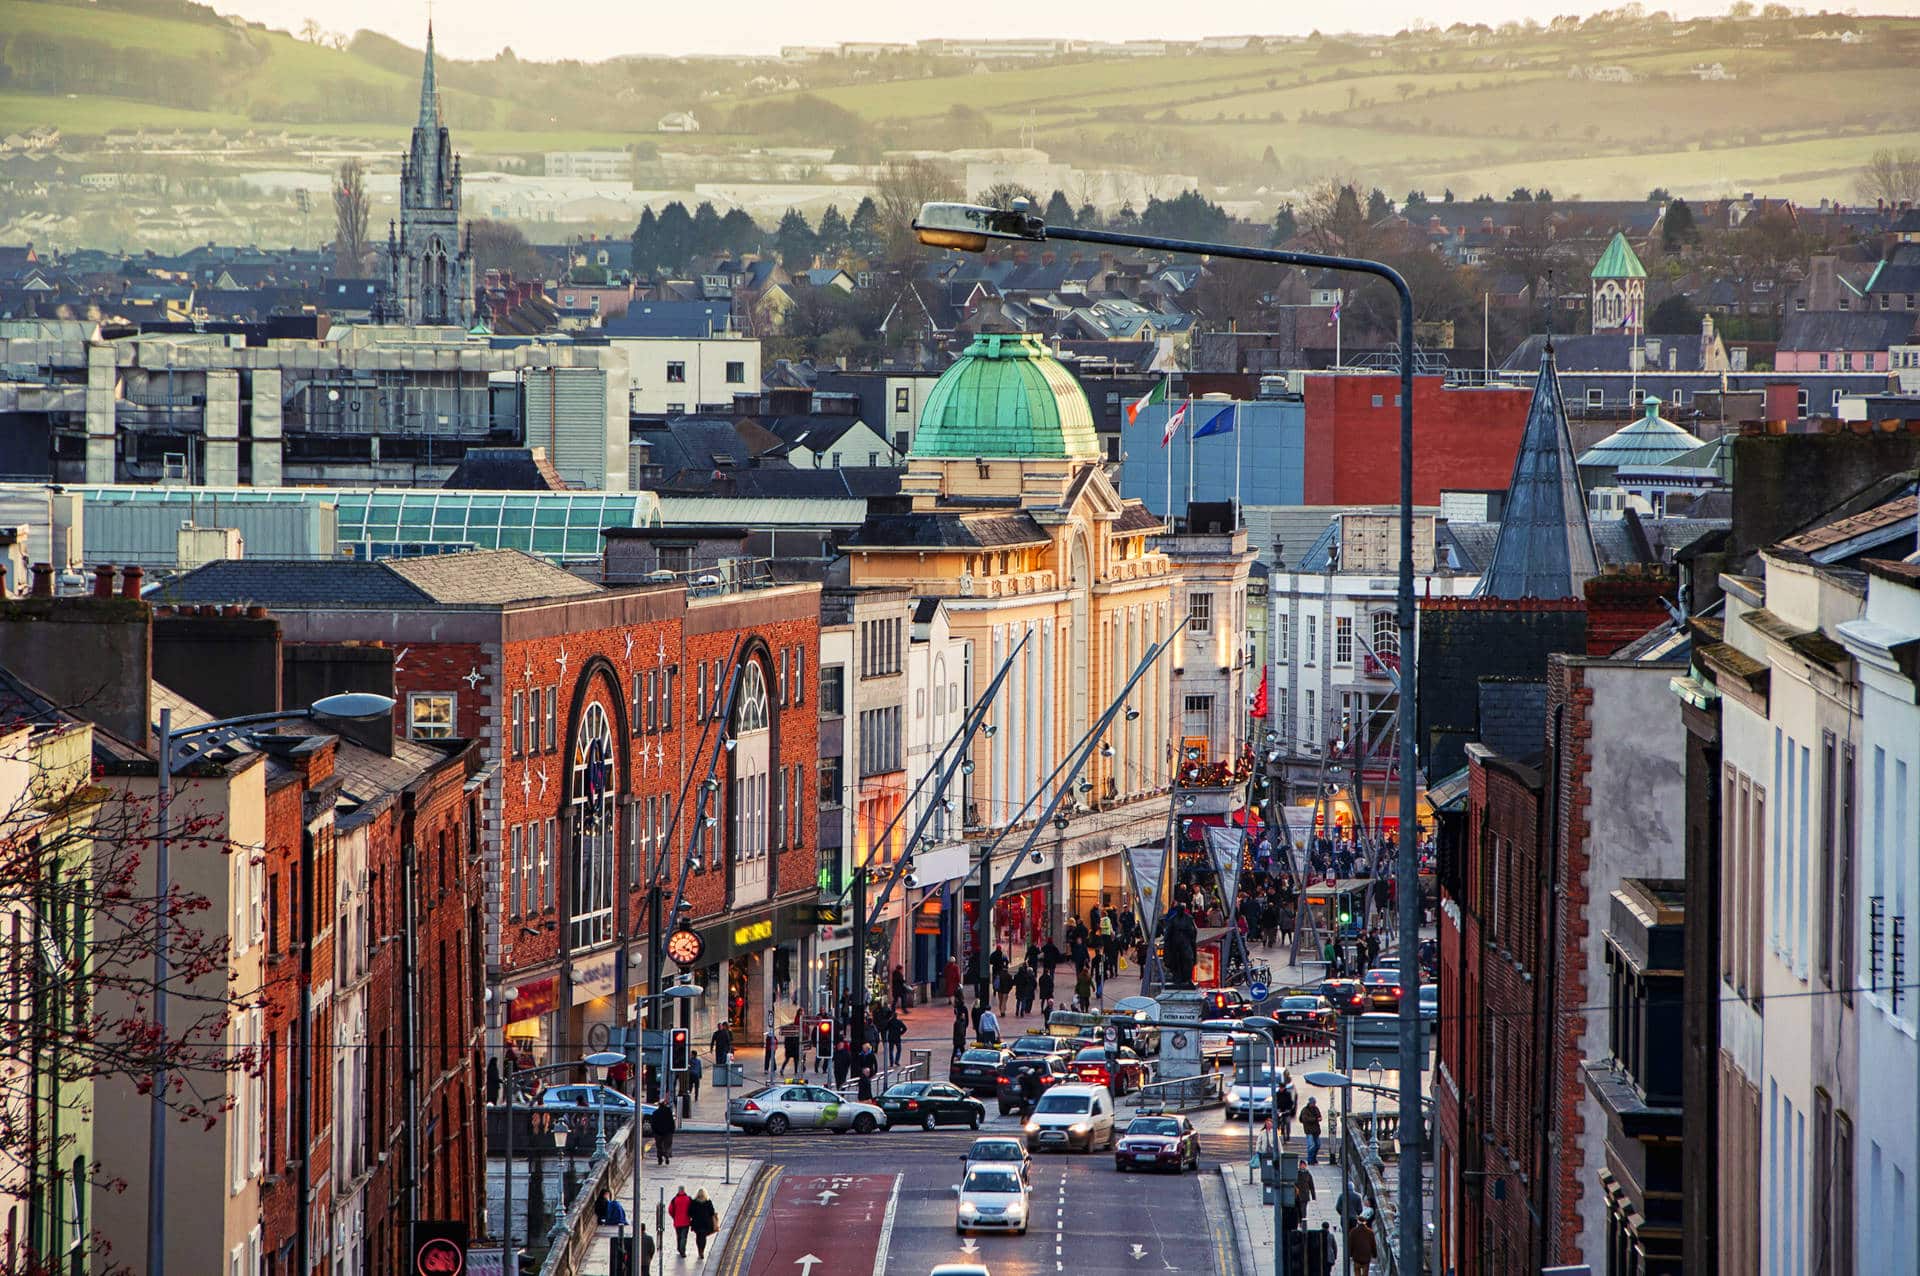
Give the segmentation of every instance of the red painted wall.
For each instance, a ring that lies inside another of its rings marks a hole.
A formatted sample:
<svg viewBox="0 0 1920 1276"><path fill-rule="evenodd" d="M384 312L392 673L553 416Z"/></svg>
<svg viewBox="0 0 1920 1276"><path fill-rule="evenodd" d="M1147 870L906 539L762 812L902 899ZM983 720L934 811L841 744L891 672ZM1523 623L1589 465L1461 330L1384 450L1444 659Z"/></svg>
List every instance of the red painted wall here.
<svg viewBox="0 0 1920 1276"><path fill-rule="evenodd" d="M1399 380L1391 375L1321 374L1305 377L1305 448L1304 503L1311 505L1388 504L1399 500ZM1442 489L1505 489L1509 484L1532 393L1526 389L1446 388L1438 375L1414 380L1415 502L1436 505Z"/></svg>

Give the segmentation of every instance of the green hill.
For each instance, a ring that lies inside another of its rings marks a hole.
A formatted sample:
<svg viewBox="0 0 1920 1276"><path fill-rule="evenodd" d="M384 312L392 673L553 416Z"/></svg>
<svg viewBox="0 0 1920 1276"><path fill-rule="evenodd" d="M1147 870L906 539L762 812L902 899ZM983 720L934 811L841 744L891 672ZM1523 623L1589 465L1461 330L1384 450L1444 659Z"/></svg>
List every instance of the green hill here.
<svg viewBox="0 0 1920 1276"><path fill-rule="evenodd" d="M886 149L1031 144L1077 166L1136 165L1222 183L1285 189L1338 173L1387 187L1502 191L1517 183L1595 197L1641 194L1652 185L1709 194L1739 186L1792 194L1848 194L1846 176L1876 147L1914 145L1920 124L1911 68L1920 62L1920 19L1825 16L1667 21L1616 17L1412 32L1389 38L1315 38L1258 48L1137 58L1089 54L1036 63L982 63L912 54L788 65L756 60L619 58L595 63L531 64L505 52L490 61L442 63L443 107L464 148L477 154L619 144L652 135L652 122L668 110L695 110L704 131L674 143L722 152L756 141L832 148L848 159L873 159ZM404 135L415 105L420 51L364 31L337 48L222 17L187 0L0 0L0 132L49 123L75 135L139 126L233 128L253 124L390 141Z"/></svg>

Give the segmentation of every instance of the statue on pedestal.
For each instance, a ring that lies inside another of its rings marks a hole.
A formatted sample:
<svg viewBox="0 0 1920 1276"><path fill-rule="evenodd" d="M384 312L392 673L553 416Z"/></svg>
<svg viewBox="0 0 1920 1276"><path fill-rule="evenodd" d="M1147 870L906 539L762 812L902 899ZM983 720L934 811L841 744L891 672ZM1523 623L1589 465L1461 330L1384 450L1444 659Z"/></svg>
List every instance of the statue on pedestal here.
<svg viewBox="0 0 1920 1276"><path fill-rule="evenodd" d="M1163 935L1163 958L1169 988L1191 988L1197 959L1197 926L1183 905L1176 903L1166 918Z"/></svg>

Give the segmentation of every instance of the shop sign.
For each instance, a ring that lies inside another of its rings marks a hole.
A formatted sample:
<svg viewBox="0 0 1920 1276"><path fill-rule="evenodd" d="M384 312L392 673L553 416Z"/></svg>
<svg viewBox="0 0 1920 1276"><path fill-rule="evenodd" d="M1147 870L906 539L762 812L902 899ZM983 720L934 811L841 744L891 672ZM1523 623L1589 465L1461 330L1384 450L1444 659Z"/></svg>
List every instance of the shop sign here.
<svg viewBox="0 0 1920 1276"><path fill-rule="evenodd" d="M609 998L614 994L617 964L620 954L617 949L577 959L573 962L570 970L572 985L572 1000L575 1005L597 998Z"/></svg>
<svg viewBox="0 0 1920 1276"><path fill-rule="evenodd" d="M419 1220L412 1224L408 1245L411 1258L408 1269L415 1276L465 1276L468 1229L464 1221L435 1221Z"/></svg>
<svg viewBox="0 0 1920 1276"><path fill-rule="evenodd" d="M748 922L736 925L731 936L732 947L735 951L750 948L772 941L774 932L773 919L769 916Z"/></svg>
<svg viewBox="0 0 1920 1276"><path fill-rule="evenodd" d="M508 1023L515 1023L537 1018L557 1008L557 976L550 975L515 987L515 997L508 1005Z"/></svg>

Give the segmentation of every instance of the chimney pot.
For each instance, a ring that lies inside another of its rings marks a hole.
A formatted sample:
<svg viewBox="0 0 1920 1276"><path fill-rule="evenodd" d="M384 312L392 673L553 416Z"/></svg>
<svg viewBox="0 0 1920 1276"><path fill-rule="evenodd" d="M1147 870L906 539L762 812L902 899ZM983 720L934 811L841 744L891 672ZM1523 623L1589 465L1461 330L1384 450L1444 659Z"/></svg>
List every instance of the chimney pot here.
<svg viewBox="0 0 1920 1276"><path fill-rule="evenodd" d="M144 574L144 569L136 564L125 568L122 574L121 592L123 597L136 600L140 598Z"/></svg>
<svg viewBox="0 0 1920 1276"><path fill-rule="evenodd" d="M52 597L54 592L54 572L52 564L48 562L38 562L31 565L32 574L31 595L35 597Z"/></svg>
<svg viewBox="0 0 1920 1276"><path fill-rule="evenodd" d="M223 617L232 618L242 617L245 609L241 606L236 604L229 604L222 607L220 613Z"/></svg>
<svg viewBox="0 0 1920 1276"><path fill-rule="evenodd" d="M247 617L251 619L263 619L267 617L267 608L263 605L254 604L248 607L246 613Z"/></svg>
<svg viewBox="0 0 1920 1276"><path fill-rule="evenodd" d="M92 595L97 598L112 597L115 572L114 566L110 564L103 564L95 568Z"/></svg>

